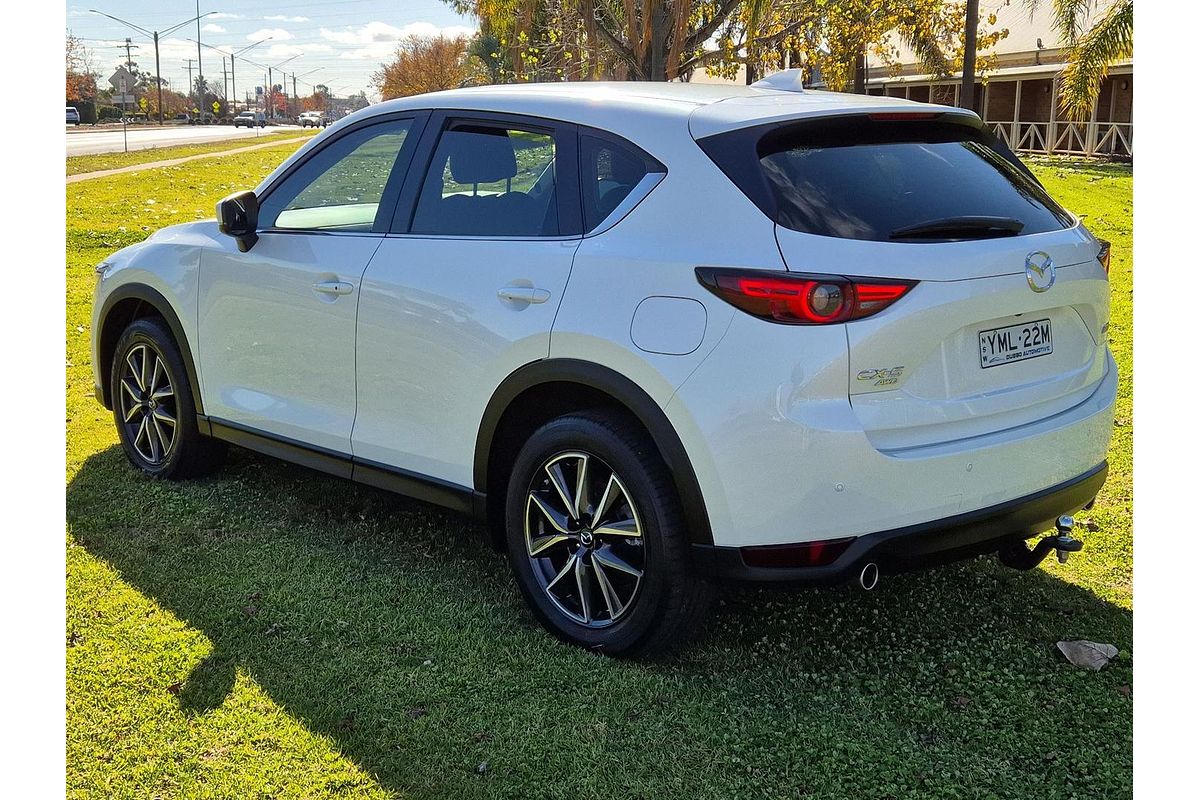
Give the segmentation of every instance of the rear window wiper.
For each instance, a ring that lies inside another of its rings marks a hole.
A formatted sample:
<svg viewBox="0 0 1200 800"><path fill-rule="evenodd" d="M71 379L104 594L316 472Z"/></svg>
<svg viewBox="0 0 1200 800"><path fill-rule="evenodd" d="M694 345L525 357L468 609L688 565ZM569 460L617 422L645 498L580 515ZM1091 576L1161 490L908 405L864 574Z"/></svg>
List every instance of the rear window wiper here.
<svg viewBox="0 0 1200 800"><path fill-rule="evenodd" d="M889 239L928 238L979 238L1019 235L1025 224L1014 218L994 216L957 216L936 219L898 228L889 233Z"/></svg>

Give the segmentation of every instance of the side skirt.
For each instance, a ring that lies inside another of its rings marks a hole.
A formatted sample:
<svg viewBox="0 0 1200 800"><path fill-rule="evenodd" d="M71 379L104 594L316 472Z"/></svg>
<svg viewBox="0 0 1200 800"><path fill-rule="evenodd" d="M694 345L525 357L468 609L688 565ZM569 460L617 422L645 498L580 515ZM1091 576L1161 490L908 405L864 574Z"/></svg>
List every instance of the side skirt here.
<svg viewBox="0 0 1200 800"><path fill-rule="evenodd" d="M358 483L389 491L475 517L481 521L486 520L486 494L469 488L427 476L304 444L295 440L267 433L233 423L198 415L197 422L201 433L244 448Z"/></svg>

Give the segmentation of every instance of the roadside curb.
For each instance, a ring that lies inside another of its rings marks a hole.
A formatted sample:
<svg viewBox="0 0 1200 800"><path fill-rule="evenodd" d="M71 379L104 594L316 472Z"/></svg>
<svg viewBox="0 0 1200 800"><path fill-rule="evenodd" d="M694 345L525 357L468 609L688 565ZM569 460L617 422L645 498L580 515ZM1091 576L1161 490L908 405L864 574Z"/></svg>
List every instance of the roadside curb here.
<svg viewBox="0 0 1200 800"><path fill-rule="evenodd" d="M285 139L280 139L249 146L214 152L197 154L178 158L132 165L112 169L89 172L66 176L66 185L92 179L101 178L121 174L176 165L197 160L231 155L263 149L291 143L307 141L314 137L307 136Z"/></svg>

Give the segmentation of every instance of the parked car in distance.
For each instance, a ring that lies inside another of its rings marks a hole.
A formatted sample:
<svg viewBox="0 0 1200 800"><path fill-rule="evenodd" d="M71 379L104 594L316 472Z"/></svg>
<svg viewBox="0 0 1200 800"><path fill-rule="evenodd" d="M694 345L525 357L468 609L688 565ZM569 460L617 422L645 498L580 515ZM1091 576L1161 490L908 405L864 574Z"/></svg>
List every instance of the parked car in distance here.
<svg viewBox="0 0 1200 800"><path fill-rule="evenodd" d="M324 127L328 124L328 118L323 112L317 111L308 111L300 114L298 120L301 127Z"/></svg>
<svg viewBox="0 0 1200 800"><path fill-rule="evenodd" d="M879 576L988 552L1021 569L1079 549L1065 516L1092 502L1105 480L1118 373L1109 349L1109 248L1052 198L1015 155L968 110L890 98L795 90L794 70L749 86L622 82L489 86L407 97L370 106L312 138L256 187L220 201L216 219L167 227L99 264L91 334L97 396L110 410L129 462L149 476L177 479L213 470L228 442L471 514L485 522L534 615L551 633L578 646L625 657L660 652L690 641L721 581L873 587ZM1030 549L1025 542L1057 524L1063 529Z"/></svg>
<svg viewBox="0 0 1200 800"><path fill-rule="evenodd" d="M194 124L194 120L192 119L191 115L185 112L178 113L172 118L174 122L182 124Z"/></svg>
<svg viewBox="0 0 1200 800"><path fill-rule="evenodd" d="M77 126L81 123L81 118L77 108L68 106L66 109L66 123Z"/></svg>
<svg viewBox="0 0 1200 800"><path fill-rule="evenodd" d="M261 111L248 111L241 112L234 118L233 123L235 127L265 127L267 122L265 113Z"/></svg>

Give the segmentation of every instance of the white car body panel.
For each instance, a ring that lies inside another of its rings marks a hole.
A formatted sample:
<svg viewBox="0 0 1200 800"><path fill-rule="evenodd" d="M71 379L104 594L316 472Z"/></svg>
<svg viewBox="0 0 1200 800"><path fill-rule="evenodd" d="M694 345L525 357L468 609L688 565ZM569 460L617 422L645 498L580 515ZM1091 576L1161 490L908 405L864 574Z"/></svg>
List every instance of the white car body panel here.
<svg viewBox="0 0 1200 800"><path fill-rule="evenodd" d="M202 375L202 391L208 416L348 455L355 412L355 324L361 277L383 237L374 235L264 232L250 252L240 253L233 239L222 236L203 252L198 313L198 359L207 366ZM351 285L350 293L341 295L318 292L313 285L341 281Z"/></svg>
<svg viewBox="0 0 1200 800"><path fill-rule="evenodd" d="M696 143L694 139L775 120L865 112L967 111L884 98L722 86L566 83L465 89L388 101L344 118L315 136L259 185L260 194L294 164L362 119L404 110L457 109L513 113L593 126L627 139L667 166L667 176L619 222L583 238L529 240L370 234L266 234L245 254L210 221L171 228L115 255L96 293L96 310L117 284L141 282L164 295L176 310L195 354L207 416L406 472L469 488L481 418L497 386L521 366L547 358L583 360L620 373L646 392L675 430L695 474L716 546L740 547L836 539L929 522L1021 498L1082 475L1105 461L1116 394L1116 368L1107 350L1108 290L1095 239L1080 225L1044 234L948 244L870 242L804 234L779 227L738 190ZM845 324L806 326L777 325L739 311L698 283L694 268L703 266L833 274L921 281L907 296L875 316ZM978 372L969 366L977 331L1040 316L1054 322L1054 354ZM1041 250L1058 262L1057 284L1042 294L1026 287L1024 255ZM496 296L506 285L547 290L546 302L522 305ZM858 383L862 371L903 367L891 384ZM337 297L313 293L312 283L346 281L354 291Z"/></svg>
<svg viewBox="0 0 1200 800"><path fill-rule="evenodd" d="M353 453L362 459L470 487L477 432L487 403L499 383L519 367L547 357L550 347L550 331L571 271L571 261L580 239L503 239L413 236L387 236L367 269L359 304L357 364L360 406L353 433ZM498 293L507 287L544 289L550 296L542 303L500 298Z"/></svg>

